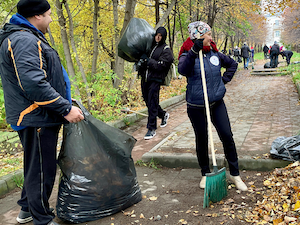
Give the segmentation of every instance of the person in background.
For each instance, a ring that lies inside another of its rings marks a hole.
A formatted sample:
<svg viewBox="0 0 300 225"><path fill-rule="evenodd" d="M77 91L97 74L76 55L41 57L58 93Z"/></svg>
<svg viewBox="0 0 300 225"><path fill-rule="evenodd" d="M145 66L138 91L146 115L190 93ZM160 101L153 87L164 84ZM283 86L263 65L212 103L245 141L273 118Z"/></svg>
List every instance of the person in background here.
<svg viewBox="0 0 300 225"><path fill-rule="evenodd" d="M280 47L280 52L284 51L283 50L283 46Z"/></svg>
<svg viewBox="0 0 300 225"><path fill-rule="evenodd" d="M241 56L243 57L244 69L248 69L249 57L249 52L251 52L249 47L245 41L244 44L242 48L241 49Z"/></svg>
<svg viewBox="0 0 300 225"><path fill-rule="evenodd" d="M251 48L250 52L251 50L250 62L253 63L254 61L254 47L251 47Z"/></svg>
<svg viewBox="0 0 300 225"><path fill-rule="evenodd" d="M280 53L284 60L284 56L286 59L287 65L290 65L290 61L292 56L293 56L293 52L288 50L283 50L285 51L281 51Z"/></svg>
<svg viewBox="0 0 300 225"><path fill-rule="evenodd" d="M196 140L196 150L198 162L201 169L202 177L200 184L200 188L205 188L206 178L206 174L210 173L210 169L208 151L208 135L206 114L199 56L199 51L203 50L204 69L207 85L208 96L211 113L211 121L215 127L222 142L226 158L229 165L230 178L239 190L246 191L247 187L239 175L238 157L227 111L223 98L226 91L225 84L232 80L239 64L226 55L219 52L215 44L212 40L212 34L210 26L204 22L200 21L189 23L188 28L190 38L183 43L179 56L178 72L187 77L187 88L186 92L187 112L195 133ZM222 77L221 71L221 67L227 68ZM198 34L200 34L200 39L197 39Z"/></svg>
<svg viewBox="0 0 300 225"><path fill-rule="evenodd" d="M233 54L233 52L232 48L229 48L229 50L228 54L231 58Z"/></svg>
<svg viewBox="0 0 300 225"><path fill-rule="evenodd" d="M273 46L271 47L270 52L270 60L271 58L270 64L271 68L276 68L278 65L278 56L280 52L279 46L277 41L275 41Z"/></svg>
<svg viewBox="0 0 300 225"><path fill-rule="evenodd" d="M240 62L239 57L240 59L240 48L239 50L238 46L236 46L233 51L233 53L235 61L239 63Z"/></svg>
<svg viewBox="0 0 300 225"><path fill-rule="evenodd" d="M265 44L263 48L264 55L264 59L267 59L268 57L268 53L269 49L266 44Z"/></svg>
<svg viewBox="0 0 300 225"><path fill-rule="evenodd" d="M169 113L163 110L159 104L159 96L160 88L174 60L173 54L169 46L167 46L165 42L167 37L167 30L163 27L159 27L156 31L151 51L150 56L143 54L140 60L142 66L139 68L138 73L141 78L141 86L143 98L148 108L148 119L147 126L148 130L144 138L146 140L152 139L156 135L157 123L157 117L162 119L160 127L165 127L169 118Z"/></svg>
<svg viewBox="0 0 300 225"><path fill-rule="evenodd" d="M17 13L12 16L9 23L5 24L0 33L0 71L4 95L6 115L6 120L18 134L24 150L24 183L20 199L17 203L22 207L17 219L20 224L32 221L37 225L57 225L53 220L55 216L53 210L49 205L49 199L52 192L56 174L56 162L58 135L61 125L68 122L74 123L84 119L81 110L71 104L70 95L66 90L66 82L62 65L57 53L49 44L44 36L48 29L50 23L52 22L50 4L45 0L20 0L17 4Z"/></svg>

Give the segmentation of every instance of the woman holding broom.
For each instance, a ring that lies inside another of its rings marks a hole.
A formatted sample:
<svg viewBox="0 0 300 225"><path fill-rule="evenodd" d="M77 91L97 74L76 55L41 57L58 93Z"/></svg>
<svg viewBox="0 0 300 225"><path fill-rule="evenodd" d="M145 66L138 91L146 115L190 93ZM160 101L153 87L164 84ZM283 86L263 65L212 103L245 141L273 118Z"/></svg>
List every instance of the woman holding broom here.
<svg viewBox="0 0 300 225"><path fill-rule="evenodd" d="M225 84L231 80L237 69L238 64L234 60L218 51L216 44L212 41L211 30L209 25L201 21L197 21L189 24L188 29L190 37L182 45L179 55L179 60L178 69L179 73L187 77L187 89L186 94L187 108L187 112L194 130L196 138L196 149L198 161L201 168L202 176L200 183L200 188L205 188L206 182L206 174L210 173L208 150L208 128L203 89L201 77L201 73L199 55L199 51L202 50L204 57L204 68L208 97L208 101L212 124L214 125L222 142L226 159L229 165L230 177L238 190L247 191L247 187L241 179L239 175L238 158L229 120L226 107L223 98L226 91ZM226 71L221 76L221 67L225 67ZM200 36L200 38L195 38Z"/></svg>

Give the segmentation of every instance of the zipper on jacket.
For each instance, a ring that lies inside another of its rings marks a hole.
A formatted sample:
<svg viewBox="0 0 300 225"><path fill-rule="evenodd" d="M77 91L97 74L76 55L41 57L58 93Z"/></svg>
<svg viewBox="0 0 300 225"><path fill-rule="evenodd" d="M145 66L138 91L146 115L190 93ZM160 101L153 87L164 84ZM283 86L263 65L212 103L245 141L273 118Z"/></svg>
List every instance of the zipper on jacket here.
<svg viewBox="0 0 300 225"><path fill-rule="evenodd" d="M151 57L158 45L158 43L153 49L150 54L149 58L151 58ZM148 69L147 67L145 78L146 83L147 82L148 74Z"/></svg>

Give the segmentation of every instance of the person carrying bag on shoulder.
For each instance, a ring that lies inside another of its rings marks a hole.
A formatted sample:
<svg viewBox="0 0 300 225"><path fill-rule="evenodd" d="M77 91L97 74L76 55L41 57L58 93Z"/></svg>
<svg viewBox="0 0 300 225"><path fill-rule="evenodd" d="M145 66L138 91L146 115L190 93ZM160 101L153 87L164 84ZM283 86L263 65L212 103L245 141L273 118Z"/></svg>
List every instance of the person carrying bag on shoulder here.
<svg viewBox="0 0 300 225"><path fill-rule="evenodd" d="M165 43L167 36L167 30L163 27L159 27L156 31L152 46L150 55L143 54L139 61L141 65L138 71L139 76L141 76L141 87L143 98L148 108L148 117L147 128L148 130L144 138L146 140L152 139L156 135L157 123L157 117L161 119L160 127L165 127L169 118L169 113L163 110L159 104L159 98L160 86L163 85L165 77L166 77L171 66L174 60L173 54L170 48Z"/></svg>

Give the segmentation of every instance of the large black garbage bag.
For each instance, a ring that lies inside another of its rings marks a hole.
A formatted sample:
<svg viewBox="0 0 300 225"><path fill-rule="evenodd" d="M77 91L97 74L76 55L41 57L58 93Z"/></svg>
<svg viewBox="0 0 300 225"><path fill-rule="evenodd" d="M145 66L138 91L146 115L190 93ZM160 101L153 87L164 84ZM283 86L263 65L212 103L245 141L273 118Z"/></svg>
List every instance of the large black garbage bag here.
<svg viewBox="0 0 300 225"><path fill-rule="evenodd" d="M264 68L271 68L270 62L268 62L264 64Z"/></svg>
<svg viewBox="0 0 300 225"><path fill-rule="evenodd" d="M154 39L155 31L149 24L146 20L138 18L132 18L126 28L122 36L118 45L118 56L129 62L137 62L144 53L149 55L151 50L152 43Z"/></svg>
<svg viewBox="0 0 300 225"><path fill-rule="evenodd" d="M275 139L272 144L270 152L271 157L279 159L281 159L289 161L300 161L300 135L296 135L298 136L286 137L282 136Z"/></svg>
<svg viewBox="0 0 300 225"><path fill-rule="evenodd" d="M137 181L136 173L133 160L131 157L131 152L136 140L131 136L120 130L110 126L96 119L79 103L77 103L84 112L85 119L78 123L74 123L65 125L63 133L63 141L61 150L59 156L59 164L62 174L60 181L57 203L57 215L60 219L74 223L79 223L96 220L103 217L116 213L132 205L141 201L141 191Z"/></svg>

